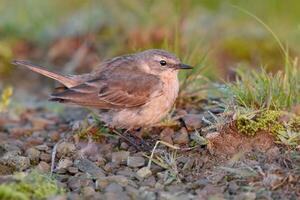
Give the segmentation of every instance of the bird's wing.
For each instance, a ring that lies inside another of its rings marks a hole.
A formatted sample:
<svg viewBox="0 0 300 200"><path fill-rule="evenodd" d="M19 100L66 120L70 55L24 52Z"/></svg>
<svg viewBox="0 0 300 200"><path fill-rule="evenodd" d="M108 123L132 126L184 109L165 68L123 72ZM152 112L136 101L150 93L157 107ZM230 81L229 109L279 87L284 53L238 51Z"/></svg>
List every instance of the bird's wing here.
<svg viewBox="0 0 300 200"><path fill-rule="evenodd" d="M141 71L133 71L129 68L120 66L116 68L114 67L107 71L107 70L102 71L98 76L98 77L92 80L84 82L84 83L74 87L66 89L65 91L58 93L52 94L52 100L69 103L73 103L81 105L86 106L104 109L119 108L126 108L138 106L142 105L148 102L150 98L156 91L158 96L161 90L162 84L159 78L151 74L146 73Z"/></svg>

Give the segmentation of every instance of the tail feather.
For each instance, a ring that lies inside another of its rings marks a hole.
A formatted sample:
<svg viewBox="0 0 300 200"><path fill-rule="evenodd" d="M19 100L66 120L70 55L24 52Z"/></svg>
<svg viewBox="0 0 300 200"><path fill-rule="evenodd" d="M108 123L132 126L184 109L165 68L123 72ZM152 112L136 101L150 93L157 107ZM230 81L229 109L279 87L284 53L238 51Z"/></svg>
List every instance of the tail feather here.
<svg viewBox="0 0 300 200"><path fill-rule="evenodd" d="M12 64L26 67L31 70L38 73L53 79L59 82L68 88L73 87L77 85L78 85L78 81L67 76L62 75L49 71L45 69L42 69L40 66L32 64L30 62L22 60L14 60L12 63Z"/></svg>

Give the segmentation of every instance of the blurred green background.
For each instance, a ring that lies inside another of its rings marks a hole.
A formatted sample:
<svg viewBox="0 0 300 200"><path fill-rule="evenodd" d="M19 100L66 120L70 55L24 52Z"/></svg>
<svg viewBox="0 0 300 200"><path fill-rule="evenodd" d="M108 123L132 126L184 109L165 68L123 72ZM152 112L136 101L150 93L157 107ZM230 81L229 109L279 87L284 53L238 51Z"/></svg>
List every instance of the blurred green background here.
<svg viewBox="0 0 300 200"><path fill-rule="evenodd" d="M236 0L223 1L219 0L166 0L162 1L154 0L120 0L116 1L104 0L0 0L0 89L5 84L19 84L18 88L25 87L36 90L42 85L48 85L49 81L43 82L41 77L27 71L12 67L10 63L12 59L26 59L36 63L43 64L54 70L66 73L79 73L88 71L99 62L111 57L122 54L150 48L162 48L167 49L177 54L190 65L206 66L204 74L214 80L222 80L232 76L232 69L241 64L250 67L266 66L269 71L274 71L283 67L284 61L283 57L276 41L263 25L259 23L253 18L233 6L237 6L250 12L259 18L271 28L288 48L291 55L296 57L299 53L300 39L300 0L267 0L263 1L257 0L250 1Z"/></svg>

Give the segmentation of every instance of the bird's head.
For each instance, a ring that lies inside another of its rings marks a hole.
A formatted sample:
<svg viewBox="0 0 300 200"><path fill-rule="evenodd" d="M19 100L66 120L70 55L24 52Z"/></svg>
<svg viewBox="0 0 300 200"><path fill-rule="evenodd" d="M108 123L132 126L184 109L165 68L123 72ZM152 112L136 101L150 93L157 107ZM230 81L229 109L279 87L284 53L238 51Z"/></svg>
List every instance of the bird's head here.
<svg viewBox="0 0 300 200"><path fill-rule="evenodd" d="M136 54L136 55L141 62L142 62L145 67L148 67L149 72L155 74L160 74L164 72L173 72L177 74L178 70L183 69L192 69L192 67L188 65L181 63L181 61L174 55L164 50L156 49L151 49Z"/></svg>

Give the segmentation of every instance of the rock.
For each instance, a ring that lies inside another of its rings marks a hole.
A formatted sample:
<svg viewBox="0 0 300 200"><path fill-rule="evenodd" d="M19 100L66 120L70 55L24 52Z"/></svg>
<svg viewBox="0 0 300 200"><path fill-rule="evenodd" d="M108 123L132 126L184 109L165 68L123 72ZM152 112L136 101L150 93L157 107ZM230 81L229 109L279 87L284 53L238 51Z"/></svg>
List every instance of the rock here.
<svg viewBox="0 0 300 200"><path fill-rule="evenodd" d="M256 193L252 192L243 192L235 196L234 200L255 200L256 198Z"/></svg>
<svg viewBox="0 0 300 200"><path fill-rule="evenodd" d="M139 188L139 199L152 200L156 200L157 198L155 192L148 189L148 187L143 186Z"/></svg>
<svg viewBox="0 0 300 200"><path fill-rule="evenodd" d="M97 178L105 176L105 175L104 171L92 162L90 160L83 158L84 159L76 160L74 163L74 165L81 171L90 174L93 178Z"/></svg>
<svg viewBox="0 0 300 200"><path fill-rule="evenodd" d="M90 197L94 196L95 192L94 188L90 186L87 186L82 189L82 194L86 197Z"/></svg>
<svg viewBox="0 0 300 200"><path fill-rule="evenodd" d="M139 192L138 189L135 188L129 185L125 187L125 189L127 193L131 198L132 199L138 199Z"/></svg>
<svg viewBox="0 0 300 200"><path fill-rule="evenodd" d="M189 130L193 130L198 129L202 127L202 121L203 115L195 114L188 114L184 116L182 117L184 118L182 118L185 124L188 129Z"/></svg>
<svg viewBox="0 0 300 200"><path fill-rule="evenodd" d="M129 167L138 168L136 167L141 167L145 165L145 159L143 157L139 156L129 156L127 160L127 164Z"/></svg>
<svg viewBox="0 0 300 200"><path fill-rule="evenodd" d="M113 163L121 164L122 163L126 162L130 154L128 151L120 151L116 152L113 152L111 156L111 159Z"/></svg>
<svg viewBox="0 0 300 200"><path fill-rule="evenodd" d="M75 174L79 172L77 171L79 171L77 167L68 167L67 169L70 174Z"/></svg>
<svg viewBox="0 0 300 200"><path fill-rule="evenodd" d="M123 187L120 185L116 183L111 183L105 188L105 192L115 192L113 193L117 192L115 193L119 192L122 192L123 191Z"/></svg>
<svg viewBox="0 0 300 200"><path fill-rule="evenodd" d="M142 179L150 177L152 174L151 170L147 167L144 167L140 169L136 172L136 174L138 177L138 178Z"/></svg>
<svg viewBox="0 0 300 200"><path fill-rule="evenodd" d="M74 153L76 149L75 145L72 143L67 142L63 142L57 145L57 157L60 158L63 156L68 156Z"/></svg>
<svg viewBox="0 0 300 200"><path fill-rule="evenodd" d="M130 200L129 196L124 192L106 192L105 194L105 198L103 199L112 200L120 200L118 199L126 200Z"/></svg>
<svg viewBox="0 0 300 200"><path fill-rule="evenodd" d="M16 171L21 171L27 169L30 165L30 160L28 157L20 156L20 150L17 148L14 149L13 146L10 150L10 147L3 145L5 146L0 146L0 156L1 154L0 161L0 175L4 175L11 174Z"/></svg>
<svg viewBox="0 0 300 200"><path fill-rule="evenodd" d="M174 130L170 128L165 128L160 134L160 140L161 140L168 143L173 145L173 142L172 137L174 134Z"/></svg>
<svg viewBox="0 0 300 200"><path fill-rule="evenodd" d="M58 164L57 169L66 169L71 166L73 165L72 159L71 161L69 158L67 158L59 160Z"/></svg>
<svg viewBox="0 0 300 200"><path fill-rule="evenodd" d="M188 134L185 128L181 128L179 132L177 132L173 138L174 143L177 144L181 145L186 144L190 141L189 140Z"/></svg>
<svg viewBox="0 0 300 200"><path fill-rule="evenodd" d="M65 195L58 195L56 196L55 196L47 198L47 200L67 200L67 196Z"/></svg>
<svg viewBox="0 0 300 200"><path fill-rule="evenodd" d="M119 175L110 175L112 176L102 177L97 179L97 183L103 185L101 186L106 185L109 183L116 183L124 187L128 185L128 180L125 176Z"/></svg>
<svg viewBox="0 0 300 200"><path fill-rule="evenodd" d="M38 149L32 148L28 148L30 149L27 149L25 153L28 158L29 158L31 162L38 162L39 160L40 155L40 151L36 150Z"/></svg>
<svg viewBox="0 0 300 200"><path fill-rule="evenodd" d="M44 144L39 145L35 146L36 149L40 151L46 151L50 148L46 145Z"/></svg>
<svg viewBox="0 0 300 200"><path fill-rule="evenodd" d="M47 163L43 161L41 161L37 166L36 168L39 172L44 173L46 173L50 171L50 165Z"/></svg>
<svg viewBox="0 0 300 200"><path fill-rule="evenodd" d="M124 150L126 150L130 147L129 146L126 142L122 142L120 145L120 148Z"/></svg>
<svg viewBox="0 0 300 200"><path fill-rule="evenodd" d="M91 186L93 185L93 181L90 178L83 175L79 176L73 176L69 178L68 183L67 183L69 188L73 191L80 191L80 189L87 186Z"/></svg>
<svg viewBox="0 0 300 200"><path fill-rule="evenodd" d="M40 156L40 160L47 162L50 162L51 160L51 154L45 153L41 153Z"/></svg>

